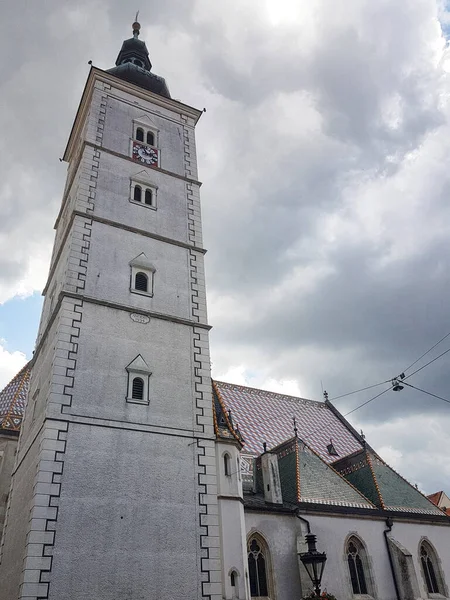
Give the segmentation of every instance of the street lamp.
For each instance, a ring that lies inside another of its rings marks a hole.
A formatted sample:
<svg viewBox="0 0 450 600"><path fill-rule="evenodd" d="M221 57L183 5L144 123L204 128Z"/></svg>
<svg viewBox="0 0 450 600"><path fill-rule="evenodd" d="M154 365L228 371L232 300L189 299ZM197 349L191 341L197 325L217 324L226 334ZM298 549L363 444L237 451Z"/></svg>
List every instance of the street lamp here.
<svg viewBox="0 0 450 600"><path fill-rule="evenodd" d="M324 568L327 557L325 552L321 553L316 550L316 536L310 533L305 536L308 547L308 551L304 553L299 554L301 562L302 562L313 584L316 595L319 596L321 591L320 586Z"/></svg>

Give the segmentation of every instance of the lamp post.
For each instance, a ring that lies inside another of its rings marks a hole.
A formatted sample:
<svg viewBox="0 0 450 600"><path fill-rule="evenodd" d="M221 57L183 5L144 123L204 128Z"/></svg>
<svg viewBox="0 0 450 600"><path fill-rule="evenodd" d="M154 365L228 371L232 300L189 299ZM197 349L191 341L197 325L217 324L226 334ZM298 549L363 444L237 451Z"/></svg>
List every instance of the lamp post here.
<svg viewBox="0 0 450 600"><path fill-rule="evenodd" d="M300 559L304 566L313 584L316 595L320 596L321 589L320 587L324 568L327 557L325 552L321 553L316 550L316 536L313 534L308 534L305 536L308 547L308 551L304 553L299 554Z"/></svg>

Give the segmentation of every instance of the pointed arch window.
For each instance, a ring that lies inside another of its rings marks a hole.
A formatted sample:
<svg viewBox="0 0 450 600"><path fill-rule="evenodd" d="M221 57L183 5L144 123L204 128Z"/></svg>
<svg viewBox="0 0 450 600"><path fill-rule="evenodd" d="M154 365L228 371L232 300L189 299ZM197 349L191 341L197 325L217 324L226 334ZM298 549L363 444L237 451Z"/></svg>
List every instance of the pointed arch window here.
<svg viewBox="0 0 450 600"><path fill-rule="evenodd" d="M139 127L136 129L136 133L135 136L137 141L144 142L144 132L143 128Z"/></svg>
<svg viewBox="0 0 450 600"><path fill-rule="evenodd" d="M426 589L428 594L440 594L446 596L444 583L439 565L439 561L436 553L433 547L427 541L423 541L420 545L420 559L423 577L425 582Z"/></svg>
<svg viewBox="0 0 450 600"><path fill-rule="evenodd" d="M369 576L368 578L367 558L364 546L360 540L357 537L353 536L348 540L346 550L347 556L347 560L353 595L370 594L368 586Z"/></svg>
<svg viewBox="0 0 450 600"><path fill-rule="evenodd" d="M230 476L231 474L231 461L230 456L227 452L223 455L224 471L225 476Z"/></svg>
<svg viewBox="0 0 450 600"><path fill-rule="evenodd" d="M270 559L268 547L260 535L256 534L249 538L247 546L248 556L248 563L250 590L252 598L268 598L273 595L271 594L272 587L270 577Z"/></svg>

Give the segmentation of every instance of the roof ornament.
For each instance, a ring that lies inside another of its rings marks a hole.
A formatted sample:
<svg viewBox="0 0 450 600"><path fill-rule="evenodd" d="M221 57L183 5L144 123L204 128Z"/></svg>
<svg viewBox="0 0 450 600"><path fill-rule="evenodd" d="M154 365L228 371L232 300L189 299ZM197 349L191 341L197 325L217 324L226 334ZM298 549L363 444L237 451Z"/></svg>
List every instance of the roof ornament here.
<svg viewBox="0 0 450 600"><path fill-rule="evenodd" d="M323 392L323 396L325 400L325 402L328 402L329 398L328 392L325 389Z"/></svg>
<svg viewBox="0 0 450 600"><path fill-rule="evenodd" d="M228 412L228 417L231 427L234 428L233 422L231 409L229 409Z"/></svg>
<svg viewBox="0 0 450 600"><path fill-rule="evenodd" d="M298 430L296 421L295 417L293 417L294 433L295 437L298 437Z"/></svg>
<svg viewBox="0 0 450 600"><path fill-rule="evenodd" d="M263 449L264 453L267 452L267 443L265 442L263 442Z"/></svg>
<svg viewBox="0 0 450 600"><path fill-rule="evenodd" d="M363 447L366 447L366 442L364 433L362 429L361 428L360 434Z"/></svg>
<svg viewBox="0 0 450 600"><path fill-rule="evenodd" d="M133 37L137 39L139 35L140 31L141 25L138 21L139 9L136 13L135 20L133 24L132 23L133 33Z"/></svg>

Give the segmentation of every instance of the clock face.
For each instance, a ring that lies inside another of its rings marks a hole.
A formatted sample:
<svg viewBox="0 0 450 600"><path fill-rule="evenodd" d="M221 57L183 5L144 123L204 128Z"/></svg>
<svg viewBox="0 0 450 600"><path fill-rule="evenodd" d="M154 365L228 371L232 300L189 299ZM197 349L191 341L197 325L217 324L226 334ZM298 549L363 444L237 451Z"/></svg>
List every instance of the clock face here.
<svg viewBox="0 0 450 600"><path fill-rule="evenodd" d="M158 153L157 149L134 142L133 147L133 158L138 161L145 164L150 165L158 165Z"/></svg>

